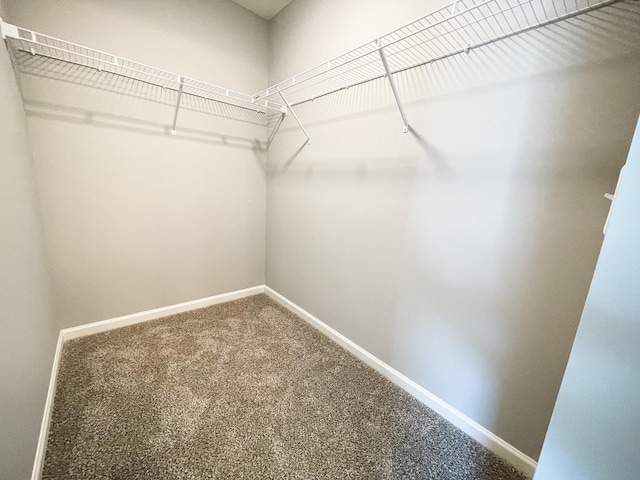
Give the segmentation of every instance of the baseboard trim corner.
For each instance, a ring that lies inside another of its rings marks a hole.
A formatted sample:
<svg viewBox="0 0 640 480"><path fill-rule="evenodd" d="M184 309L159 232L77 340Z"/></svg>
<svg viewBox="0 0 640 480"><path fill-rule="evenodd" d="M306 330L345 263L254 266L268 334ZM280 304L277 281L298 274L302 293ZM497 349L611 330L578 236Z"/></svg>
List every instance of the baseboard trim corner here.
<svg viewBox="0 0 640 480"><path fill-rule="evenodd" d="M59 367L64 343L68 340L115 329L160 318L171 315L231 301L265 292L265 285L261 285L253 287L235 291L173 305L150 310L87 324L60 330L58 337L44 410L32 473L31 480L40 480L42 473L47 446L49 426L52 414Z"/></svg>
<svg viewBox="0 0 640 480"><path fill-rule="evenodd" d="M61 330L64 342L71 339L115 329L160 318L188 311L206 307L239 299L265 292L265 285L260 285L254 287L230 292L213 296L145 311L87 324L82 325Z"/></svg>
<svg viewBox="0 0 640 480"><path fill-rule="evenodd" d="M290 311L303 319L391 381L398 386L403 389L487 448L511 464L526 475L532 478L538 463L516 448L447 403L379 359L337 331L268 286L265 286L264 292L271 298Z"/></svg>
<svg viewBox="0 0 640 480"><path fill-rule="evenodd" d="M534 460L433 394L376 357L337 331L268 286L262 285L254 287L115 318L61 330L59 334L56 348L32 474L31 480L40 480L45 457L49 425L52 413L59 366L64 342L71 339L102 332L171 315L226 302L262 293L266 294L281 305L300 317L380 373L395 384L409 393L493 452L513 465L525 474L532 477L537 464Z"/></svg>
<svg viewBox="0 0 640 480"><path fill-rule="evenodd" d="M58 371L64 342L64 337L61 331L58 336L52 367L49 385L46 398L41 426L37 444L35 458L31 478L31 480L40 480L42 473L48 440L49 424L51 419L56 388Z"/></svg>

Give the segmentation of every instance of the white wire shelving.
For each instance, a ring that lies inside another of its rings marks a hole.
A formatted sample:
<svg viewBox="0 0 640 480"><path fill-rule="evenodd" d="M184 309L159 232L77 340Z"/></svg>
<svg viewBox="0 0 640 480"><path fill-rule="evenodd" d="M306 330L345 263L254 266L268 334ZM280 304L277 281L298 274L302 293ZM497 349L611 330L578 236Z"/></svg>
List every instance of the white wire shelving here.
<svg viewBox="0 0 640 480"><path fill-rule="evenodd" d="M398 73L451 57L491 43L625 0L455 0L455 1L393 31L379 37L359 47L280 82L254 95L256 101L275 98L282 99L290 108L348 88L385 77L388 79L402 117L404 133L409 131L409 124L393 77Z"/></svg>
<svg viewBox="0 0 640 480"><path fill-rule="evenodd" d="M130 79L175 93L176 102L171 133L175 135L178 115L183 95L262 113L272 110L286 114L285 106L269 99L255 100L252 95L204 82L105 52L16 26L0 20L0 30L3 37L13 52L18 55L29 55L54 61L59 61Z"/></svg>
<svg viewBox="0 0 640 480"><path fill-rule="evenodd" d="M175 135L178 114L183 96L264 114L274 111L281 115L291 113L310 143L309 135L293 109L298 105L360 84L387 77L402 118L404 132L409 132L409 124L394 77L401 72L445 59L544 26L617 3L636 0L456 0L416 20L348 52L293 76L252 95L217 86L114 55L22 28L0 21L0 29L3 37L13 50L24 57L40 57L48 60L63 62L100 72L106 72L171 91L175 109L171 133Z"/></svg>

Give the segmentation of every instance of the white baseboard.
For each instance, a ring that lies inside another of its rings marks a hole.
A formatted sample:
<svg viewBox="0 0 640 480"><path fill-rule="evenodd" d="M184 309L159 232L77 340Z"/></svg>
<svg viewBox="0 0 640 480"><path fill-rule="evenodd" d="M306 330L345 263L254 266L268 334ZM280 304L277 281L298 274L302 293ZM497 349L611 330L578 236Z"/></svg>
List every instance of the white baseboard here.
<svg viewBox="0 0 640 480"><path fill-rule="evenodd" d="M50 380L36 452L36 455L32 472L31 480L40 480L44 464L49 428L53 407L59 366L64 342L71 339L115 329L184 312L218 304L262 293L265 291L265 286L262 285L245 289L178 304L159 308L70 328L60 330L55 353Z"/></svg>
<svg viewBox="0 0 640 480"><path fill-rule="evenodd" d="M262 285L246 289L115 318L61 330L59 335L41 428L31 480L40 480L45 456L49 423L53 407L58 369L64 342L70 339L110 330L167 316L234 300L258 294L265 293L280 304L303 319L370 366L469 435L477 441L513 465L528 476L532 477L536 467L535 461L517 449L408 378L283 296L267 286Z"/></svg>
<svg viewBox="0 0 640 480"><path fill-rule="evenodd" d="M270 297L290 311L303 319L391 381L398 386L403 389L487 448L530 477L534 474L537 463L531 458L485 428L436 396L382 361L314 316L269 287L265 287L265 293Z"/></svg>
<svg viewBox="0 0 640 480"><path fill-rule="evenodd" d="M195 300L119 317L78 326L61 330L64 341L71 339L119 328L188 311L206 307L262 293L266 290L264 285L258 286Z"/></svg>
<svg viewBox="0 0 640 480"><path fill-rule="evenodd" d="M59 332L52 368L41 426L31 478L31 480L38 480L41 478L48 438L49 425L52 413L57 380L57 376L61 357L64 340L62 332Z"/></svg>

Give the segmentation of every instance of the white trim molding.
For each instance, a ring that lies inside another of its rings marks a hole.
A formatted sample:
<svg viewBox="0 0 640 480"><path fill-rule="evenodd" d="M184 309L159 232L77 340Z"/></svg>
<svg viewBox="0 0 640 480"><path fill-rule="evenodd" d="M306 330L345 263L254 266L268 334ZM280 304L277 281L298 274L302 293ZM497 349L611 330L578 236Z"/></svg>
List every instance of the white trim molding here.
<svg viewBox="0 0 640 480"><path fill-rule="evenodd" d="M115 329L205 307L227 302L259 294L265 292L265 285L235 291L191 301L114 318L60 330L57 343L43 416L32 473L31 480L40 480L44 464L49 428L52 412L63 345L68 340Z"/></svg>
<svg viewBox="0 0 640 480"><path fill-rule="evenodd" d="M227 302L262 293L266 290L264 285L258 286L204 298L150 310L105 320L78 326L61 330L64 341L71 339L115 329L168 316L214 305Z"/></svg>
<svg viewBox="0 0 640 480"><path fill-rule="evenodd" d="M36 454L31 477L32 480L38 480L41 478L48 438L49 426L53 409L53 405L57 382L57 378L64 340L62 332L60 332L58 338L55 352L47 395L44 410L38 442L36 450Z"/></svg>
<svg viewBox="0 0 640 480"><path fill-rule="evenodd" d="M343 335L271 288L265 286L265 292L268 296L293 313L300 317L398 386L403 389L487 448L508 462L528 476L532 478L536 468L537 462L444 401L382 361Z"/></svg>
<svg viewBox="0 0 640 480"><path fill-rule="evenodd" d="M48 429L52 412L58 371L64 342L71 339L115 329L192 310L264 293L281 305L304 320L398 386L410 394L490 450L513 465L528 476L532 477L537 464L534 460L410 379L388 365L337 331L291 301L267 286L263 285L178 304L155 309L61 330L59 335L42 423L31 480L40 480L46 451Z"/></svg>

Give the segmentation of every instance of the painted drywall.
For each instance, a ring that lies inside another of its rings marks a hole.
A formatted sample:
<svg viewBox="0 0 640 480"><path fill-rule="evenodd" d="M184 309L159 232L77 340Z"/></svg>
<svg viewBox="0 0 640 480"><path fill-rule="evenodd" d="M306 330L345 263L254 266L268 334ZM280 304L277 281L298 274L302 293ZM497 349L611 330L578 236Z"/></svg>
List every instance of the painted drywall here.
<svg viewBox="0 0 640 480"><path fill-rule="evenodd" d="M0 137L0 478L7 480L22 480L29 477L33 463L57 335L57 322L54 316L52 293L34 172L29 144L26 117L7 51L0 44L0 116L2 120Z"/></svg>
<svg viewBox="0 0 640 480"><path fill-rule="evenodd" d="M265 129L256 112L239 115L235 110L183 98L175 137L169 135L174 115L175 93L98 72L36 58L25 58L21 68L31 73L21 77L53 276L60 327L69 327L263 284L266 182L264 145ZM203 81L247 92L257 91L267 83L267 22L230 1L79 1L8 0L6 13L11 23ZM192 110L207 109L207 115Z"/></svg>
<svg viewBox="0 0 640 480"><path fill-rule="evenodd" d="M267 249L267 284L358 344L534 459L538 457L581 313L602 239L602 228L609 204L602 194L613 189L628 148L640 104L639 5L630 3L533 32L396 76L413 132L405 134L388 85L383 79L298 106L296 111L313 139L310 147L292 118L284 119L268 152ZM406 0L391 2L295 0L270 23L270 79L272 83L309 68L426 13L443 3Z"/></svg>
<svg viewBox="0 0 640 480"><path fill-rule="evenodd" d="M535 480L568 480L578 478L588 480L636 480L640 474L640 459L637 454L640 435L640 424L638 420L640 381L640 303L637 298L640 287L640 218L638 214L640 207L640 132L640 123L636 131L626 167L617 192L615 204L575 340L544 444Z"/></svg>

